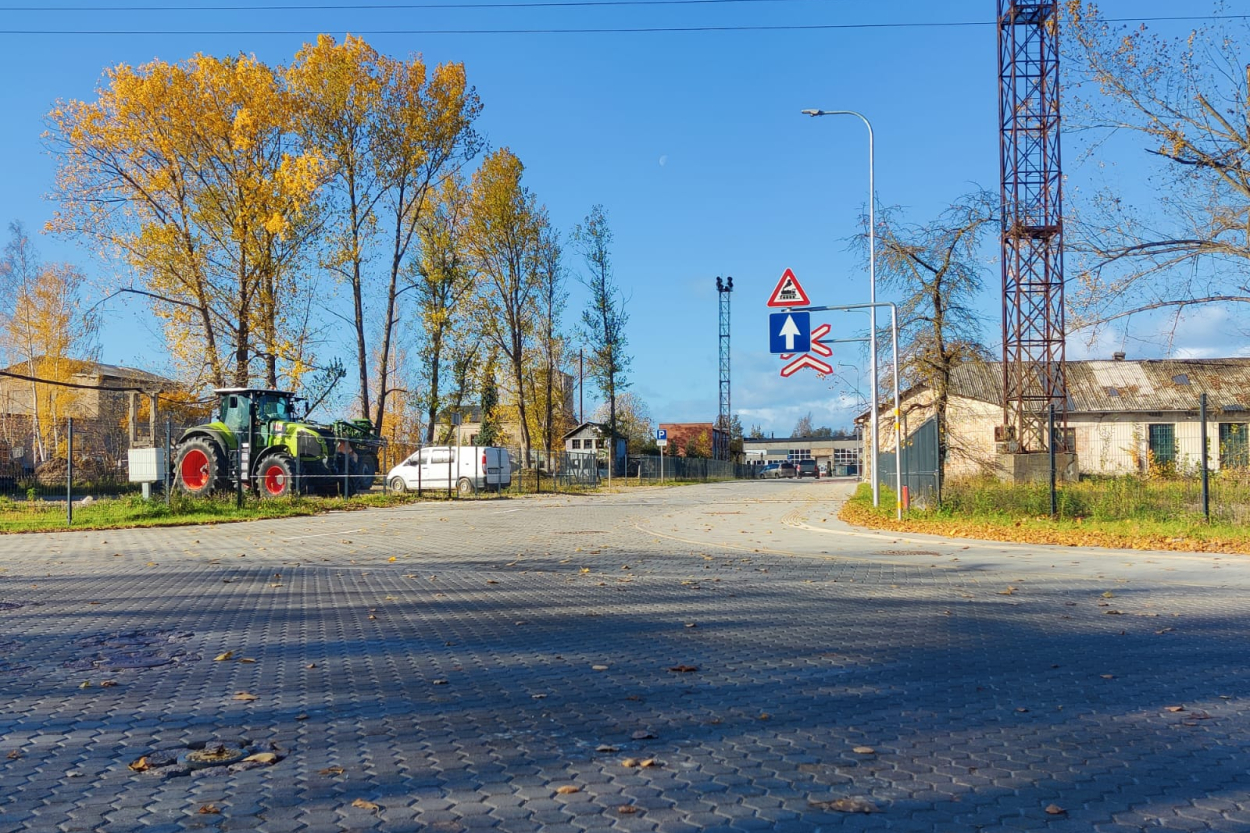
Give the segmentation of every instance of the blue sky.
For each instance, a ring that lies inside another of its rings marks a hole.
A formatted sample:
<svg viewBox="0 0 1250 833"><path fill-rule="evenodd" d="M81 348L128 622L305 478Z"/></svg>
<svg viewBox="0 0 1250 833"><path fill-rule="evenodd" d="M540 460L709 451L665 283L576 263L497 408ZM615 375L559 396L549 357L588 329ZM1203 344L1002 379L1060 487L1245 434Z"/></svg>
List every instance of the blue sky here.
<svg viewBox="0 0 1250 833"><path fill-rule="evenodd" d="M616 278L629 296L632 383L658 421L711 421L718 411L716 275L733 275L733 406L744 422L784 435L809 410L816 425L847 426L855 403L847 384L803 371L789 380L778 377L779 361L767 353L767 297L784 269L792 267L816 304L857 304L868 299L867 265L848 250L847 240L867 202L867 139L863 124L849 117L809 119L801 108L855 109L871 118L877 137L877 194L881 204L906 206L909 219L922 223L974 186L998 189L997 82L993 0L853 2L849 0L767 0L704 4L506 9L309 8L350 3L273 1L303 9L270 12L239 0L216 0L213 12L178 3L179 10L97 11L132 4L64 2L87 11L14 11L15 2L0 6L0 66L7 83L0 149L7 162L0 217L40 228L54 209L45 199L55 169L42 144L43 116L58 98L91 98L103 67L244 51L274 63L287 62L316 32L361 34L378 50L394 55L422 53L428 63L462 60L485 105L479 126L493 146L509 146L527 166L526 181L566 232L597 202L606 206L615 235ZM105 361L161 370L163 359L141 305L110 302L102 348ZM985 25L768 31L541 34L396 34L415 30L978 23ZM104 265L69 241L38 239L44 259L71 260L105 283ZM1211 341L1211 320L1198 317L1179 332L1178 347L1199 356L1228 349ZM1176 14L1176 3L1160 0L1104 0L1106 16ZM998 334L996 251L985 252L987 343ZM1071 341L1069 357L1104 356L1121 344L1114 332L1092 346ZM842 337L859 334L863 318L825 317ZM863 367L863 352L848 346L833 360ZM1159 354L1149 340L1127 345L1134 356ZM566 323L573 325L583 297L575 284ZM1082 172L1069 167L1069 178L1078 185Z"/></svg>

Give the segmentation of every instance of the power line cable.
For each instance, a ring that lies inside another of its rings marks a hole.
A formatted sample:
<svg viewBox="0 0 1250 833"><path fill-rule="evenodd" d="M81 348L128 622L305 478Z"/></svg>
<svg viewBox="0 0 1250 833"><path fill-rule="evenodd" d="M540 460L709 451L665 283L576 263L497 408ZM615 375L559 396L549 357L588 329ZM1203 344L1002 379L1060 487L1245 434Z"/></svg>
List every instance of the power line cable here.
<svg viewBox="0 0 1250 833"><path fill-rule="evenodd" d="M849 23L827 24L621 27L459 29L395 29L353 30L352 34L363 36L425 35L529 35L695 33L808 31L913 29L940 28L976 28L997 26L996 21L936 21L930 22ZM66 36L190 36L194 35L225 36L259 35L266 36L315 36L326 32L322 29L237 29L231 30L105 29L0 29L0 35L36 36L41 35ZM1250 14L1194 15L1143 17L1106 18L1103 22L1112 23L1185 22L1250 19Z"/></svg>

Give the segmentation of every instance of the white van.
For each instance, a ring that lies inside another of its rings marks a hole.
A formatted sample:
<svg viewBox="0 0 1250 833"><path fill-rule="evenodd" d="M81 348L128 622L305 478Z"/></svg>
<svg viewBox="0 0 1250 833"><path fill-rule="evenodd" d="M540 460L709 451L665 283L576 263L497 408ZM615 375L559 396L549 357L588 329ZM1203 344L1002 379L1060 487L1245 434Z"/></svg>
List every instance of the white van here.
<svg viewBox="0 0 1250 833"><path fill-rule="evenodd" d="M447 489L453 485L461 495L468 495L481 490L497 491L511 484L511 463L506 449L495 447L464 446L456 447L425 447L389 471L386 478L390 490L397 492Z"/></svg>

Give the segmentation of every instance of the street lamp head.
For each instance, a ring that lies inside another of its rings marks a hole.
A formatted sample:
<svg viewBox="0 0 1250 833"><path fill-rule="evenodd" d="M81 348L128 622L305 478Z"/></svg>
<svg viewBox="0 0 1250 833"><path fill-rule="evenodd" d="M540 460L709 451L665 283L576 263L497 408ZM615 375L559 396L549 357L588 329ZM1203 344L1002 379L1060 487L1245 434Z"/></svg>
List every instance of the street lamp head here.
<svg viewBox="0 0 1250 833"><path fill-rule="evenodd" d="M733 279L731 275L727 279L727 290L732 292L733 288Z"/></svg>
<svg viewBox="0 0 1250 833"><path fill-rule="evenodd" d="M815 117L821 115L822 111L815 109L805 109L800 112L803 114Z"/></svg>
<svg viewBox="0 0 1250 833"><path fill-rule="evenodd" d="M723 292L723 285L721 277L717 276L715 280L716 286L718 292Z"/></svg>

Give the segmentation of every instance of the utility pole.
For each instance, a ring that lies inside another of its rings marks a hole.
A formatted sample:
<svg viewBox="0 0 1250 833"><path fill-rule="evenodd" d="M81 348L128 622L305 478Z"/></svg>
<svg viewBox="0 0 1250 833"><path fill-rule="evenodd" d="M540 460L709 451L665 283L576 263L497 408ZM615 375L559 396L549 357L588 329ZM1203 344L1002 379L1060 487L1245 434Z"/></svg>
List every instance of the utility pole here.
<svg viewBox="0 0 1250 833"><path fill-rule="evenodd" d="M733 278L729 277L724 281L718 276L715 281L719 299L719 412L716 427L728 438L730 434L731 416L730 364L730 299L733 288ZM714 458L719 459L729 459L729 442L727 438L723 449L714 449Z"/></svg>
<svg viewBox="0 0 1250 833"><path fill-rule="evenodd" d="M585 423L584 414L584 349L579 349L579 425Z"/></svg>

